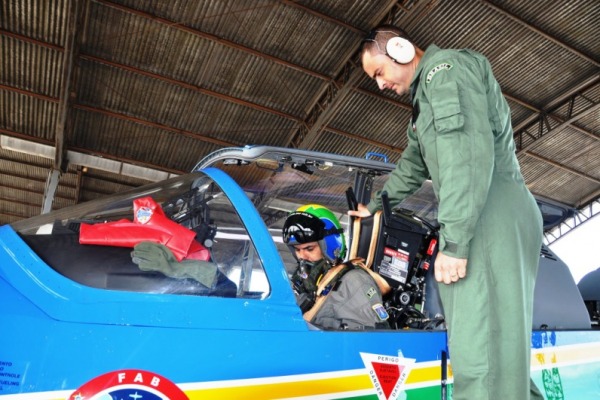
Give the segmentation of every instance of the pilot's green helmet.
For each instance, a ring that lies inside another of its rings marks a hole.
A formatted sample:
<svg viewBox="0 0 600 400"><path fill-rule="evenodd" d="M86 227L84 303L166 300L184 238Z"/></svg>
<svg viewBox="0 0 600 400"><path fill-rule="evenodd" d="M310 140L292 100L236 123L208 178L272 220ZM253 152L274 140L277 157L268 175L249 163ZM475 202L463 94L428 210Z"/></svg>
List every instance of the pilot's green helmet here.
<svg viewBox="0 0 600 400"><path fill-rule="evenodd" d="M326 260L335 265L344 259L346 252L346 247L344 233L338 218L326 207L316 204L311 204L302 206L288 216L283 228L283 238L285 243L291 245L313 242L318 242Z"/></svg>

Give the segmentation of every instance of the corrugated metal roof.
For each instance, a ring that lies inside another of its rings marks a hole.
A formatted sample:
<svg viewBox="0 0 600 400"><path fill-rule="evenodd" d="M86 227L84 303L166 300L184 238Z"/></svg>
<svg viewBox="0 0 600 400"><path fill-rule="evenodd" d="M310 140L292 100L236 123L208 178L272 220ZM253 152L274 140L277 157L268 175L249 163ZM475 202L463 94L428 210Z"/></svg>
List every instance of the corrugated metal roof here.
<svg viewBox="0 0 600 400"><path fill-rule="evenodd" d="M185 173L203 156L224 146L254 144L307 146L311 149L363 156L369 152L381 153L396 163L407 142L405 131L411 115L410 98L379 91L375 83L364 75L354 80L352 72L360 68L355 55L364 33L380 23L394 21L407 30L418 45L476 49L487 56L510 105L518 154L525 179L534 193L580 208L600 196L600 111L595 107L600 101L600 43L597 32L600 21L600 2L588 0L536 2L529 1L409 0L402 1L234 0L180 1L101 0L71 1L5 0L0 15L0 135L88 156L152 169L153 173ZM55 159L0 148L0 224L40 213L47 178ZM143 184L145 179L83 166L65 163L53 207L58 208ZM318 138L307 145L307 132Z"/></svg>

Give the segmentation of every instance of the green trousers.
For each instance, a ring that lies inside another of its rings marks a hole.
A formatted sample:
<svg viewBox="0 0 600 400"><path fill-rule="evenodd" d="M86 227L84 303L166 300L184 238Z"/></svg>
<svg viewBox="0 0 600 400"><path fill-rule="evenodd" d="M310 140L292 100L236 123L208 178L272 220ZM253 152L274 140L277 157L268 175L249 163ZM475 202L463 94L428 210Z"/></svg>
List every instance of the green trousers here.
<svg viewBox="0 0 600 400"><path fill-rule="evenodd" d="M542 241L542 225L540 212L533 198L522 182L519 173L495 173L486 203L471 244L467 267L467 277L449 286L439 282L440 293L448 326L448 342L454 382L453 400L515 400L544 399L530 379L530 365L533 295Z"/></svg>

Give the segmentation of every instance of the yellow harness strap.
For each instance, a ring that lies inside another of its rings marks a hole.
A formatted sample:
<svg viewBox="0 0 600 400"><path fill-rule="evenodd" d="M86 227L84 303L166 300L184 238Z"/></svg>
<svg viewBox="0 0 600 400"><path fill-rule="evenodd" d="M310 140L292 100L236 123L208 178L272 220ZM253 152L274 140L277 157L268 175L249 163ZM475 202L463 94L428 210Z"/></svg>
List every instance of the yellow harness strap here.
<svg viewBox="0 0 600 400"><path fill-rule="evenodd" d="M303 319L309 322L314 318L318 311L322 306L325 300L326 300L326 296L320 294L325 288L343 269L347 267L346 265L342 263L330 269L320 281L319 281L317 289L317 297L314 304L312 308L303 314Z"/></svg>
<svg viewBox="0 0 600 400"><path fill-rule="evenodd" d="M357 258L350 261L353 265L359 266L369 273L379 288L381 292L382 296L384 296L389 293L392 289L388 282L380 275L371 269L364 263L364 259L360 258Z"/></svg>

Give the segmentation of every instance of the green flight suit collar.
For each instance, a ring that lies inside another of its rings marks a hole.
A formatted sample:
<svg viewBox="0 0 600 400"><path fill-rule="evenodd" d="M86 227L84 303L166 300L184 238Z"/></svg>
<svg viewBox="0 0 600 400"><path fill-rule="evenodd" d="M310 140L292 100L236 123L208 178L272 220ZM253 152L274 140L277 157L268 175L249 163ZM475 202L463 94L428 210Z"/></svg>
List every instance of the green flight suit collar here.
<svg viewBox="0 0 600 400"><path fill-rule="evenodd" d="M415 96L414 96L417 91L420 81L420 76L424 68L437 52L441 50L440 48L433 44L430 44L427 48L423 55L418 64L410 86L411 101L413 101Z"/></svg>

